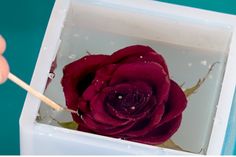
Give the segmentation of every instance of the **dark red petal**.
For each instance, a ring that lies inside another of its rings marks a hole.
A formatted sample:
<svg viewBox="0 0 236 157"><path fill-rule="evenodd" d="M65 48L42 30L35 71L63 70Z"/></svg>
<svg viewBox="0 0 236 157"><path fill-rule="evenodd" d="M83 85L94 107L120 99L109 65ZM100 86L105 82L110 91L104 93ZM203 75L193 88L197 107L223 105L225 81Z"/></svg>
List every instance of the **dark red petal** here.
<svg viewBox="0 0 236 157"><path fill-rule="evenodd" d="M152 130L157 126L158 126L159 123L161 119L164 112L164 106L163 104L159 104L154 110L152 114L149 116L153 116L148 118L146 122L144 124L143 121L142 121L135 124L137 125L133 128L126 132L126 135L130 137L135 137L142 136L146 134ZM139 128L138 130L136 126L139 126L137 127ZM143 128L142 126L143 124Z"/></svg>
<svg viewBox="0 0 236 157"><path fill-rule="evenodd" d="M112 64L110 65L106 65L97 70L94 79L87 89L85 90L83 94L83 98L88 101L92 100L93 97L98 93L106 86L107 86L108 82L110 81L111 77L117 66Z"/></svg>
<svg viewBox="0 0 236 157"><path fill-rule="evenodd" d="M97 92L96 87L92 84L84 91L83 95L83 99L87 101L91 100L92 98L96 96Z"/></svg>
<svg viewBox="0 0 236 157"><path fill-rule="evenodd" d="M168 76L161 66L159 64L150 62L152 63L144 64L138 63L124 64L117 68L117 69L114 73L110 82L111 86L122 83L139 81L144 82L150 85L152 88L154 95L156 95L157 101L161 104L167 100L169 92L170 85L170 81Z"/></svg>
<svg viewBox="0 0 236 157"><path fill-rule="evenodd" d="M90 133L93 133L93 131L88 128L83 122L80 122L78 127L77 130Z"/></svg>
<svg viewBox="0 0 236 157"><path fill-rule="evenodd" d="M154 91L157 95L160 94L164 96L165 96L165 100L167 98L169 90L170 85L170 81L167 73L166 73L161 65L157 63L155 63L151 62L146 64L142 63L136 63L124 64L120 65L114 73L110 82L110 86L126 82L131 82L138 81L145 82L151 86L153 86L153 93Z"/></svg>
<svg viewBox="0 0 236 157"><path fill-rule="evenodd" d="M111 81L111 85L121 83L121 82L142 81L148 83L153 87L154 95L156 96L156 100L157 104L153 110L152 117L148 123L143 129L139 130L134 130L127 132L128 137L129 136L141 136L146 134L156 127L160 121L164 113L164 106L167 100L169 92L170 85L170 81L167 74L159 64L150 62L152 63L142 64L138 63L124 64L119 67L115 72Z"/></svg>
<svg viewBox="0 0 236 157"><path fill-rule="evenodd" d="M77 108L72 110L74 110L79 112L80 116L78 116L78 114L73 113L71 114L74 121L78 123L80 125L82 124L83 126L83 119L82 121L81 116L84 112L85 113L89 112L90 108L88 106L87 102L85 100L81 99L80 98L76 105L73 105ZM84 126L86 127L85 124Z"/></svg>
<svg viewBox="0 0 236 157"><path fill-rule="evenodd" d="M71 63L64 67L63 73L64 73L61 83L63 87L64 94L66 99L66 103L67 107L71 109L76 110L78 109L78 102L80 97L84 91L91 82L89 82L93 80L93 76L100 65L102 65L104 61L109 57L105 55L88 55L76 61Z"/></svg>
<svg viewBox="0 0 236 157"><path fill-rule="evenodd" d="M163 67L167 74L168 74L168 70L167 66L163 57L150 47L149 46L139 45L135 45L127 47L126 47L117 51L112 54L110 58L107 62L110 63L129 63L136 62L142 60L143 62L147 61L151 61L155 62L159 64Z"/></svg>
<svg viewBox="0 0 236 157"><path fill-rule="evenodd" d="M95 120L90 116L92 115L84 115L83 118L83 122L89 130L91 130L96 133L107 136L120 137L119 134L126 131L127 130L131 127L133 126L133 122L132 121L128 123L125 125L117 126L113 126L107 125L103 123L100 123Z"/></svg>
<svg viewBox="0 0 236 157"><path fill-rule="evenodd" d="M169 97L165 107L165 112L161 121L159 125L161 125L173 119L178 116L183 112L187 105L187 99L184 93L180 87L172 80L171 79L171 83Z"/></svg>
<svg viewBox="0 0 236 157"><path fill-rule="evenodd" d="M160 64L168 75L168 69L166 64L165 61L162 56L155 52L146 52L145 54L138 56L129 57L129 58L123 60L122 63L122 64L127 63L145 63L154 62Z"/></svg>
<svg viewBox="0 0 236 157"><path fill-rule="evenodd" d="M133 81L135 82L124 83L116 85L110 88L112 89L110 93L108 93L105 104L108 111L113 117L116 117L120 119L130 119L135 120L139 119L143 117L149 113L151 107L149 103L149 101L152 96L152 89L147 83L138 81L137 82ZM121 99L118 98L119 95L123 95Z"/></svg>
<svg viewBox="0 0 236 157"><path fill-rule="evenodd" d="M122 113L113 108L112 105L107 105L107 109L110 115L117 118L121 119L130 120L134 121L135 123L139 121L139 120L144 118L150 114L151 107L152 103L151 105L148 101L147 106L150 106L150 108L146 109L146 107L143 111L136 115L125 115ZM150 102L152 101L151 99Z"/></svg>
<svg viewBox="0 0 236 157"><path fill-rule="evenodd" d="M110 81L111 77L112 76L114 72L117 68L119 65L113 64L108 64L110 65L105 65L101 68L96 71L95 80L105 81L104 82Z"/></svg>
<svg viewBox="0 0 236 157"><path fill-rule="evenodd" d="M177 117L153 130L151 132L144 136L142 136L130 138L126 137L128 138L125 139L137 142L142 143L153 145L156 145L161 144L169 139L178 129L181 123L182 118L182 114Z"/></svg>
<svg viewBox="0 0 236 157"><path fill-rule="evenodd" d="M109 94L109 90L105 90L107 91L100 92L97 96L94 97L90 103L90 107L91 111L90 115L98 122L104 124L116 127L117 126L128 125L126 124L130 122L118 119L115 117L111 117L110 114L109 115L104 107L106 107L104 103L104 101L107 95L108 92Z"/></svg>

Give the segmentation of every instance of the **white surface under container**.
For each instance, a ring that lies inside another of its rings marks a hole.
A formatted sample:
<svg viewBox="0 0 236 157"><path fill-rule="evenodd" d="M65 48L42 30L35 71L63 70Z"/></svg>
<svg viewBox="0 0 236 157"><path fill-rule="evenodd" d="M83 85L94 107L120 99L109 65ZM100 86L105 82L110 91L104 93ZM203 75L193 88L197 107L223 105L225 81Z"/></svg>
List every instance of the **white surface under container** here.
<svg viewBox="0 0 236 157"><path fill-rule="evenodd" d="M67 64L83 56L88 52L105 53L110 54L115 51L124 47L135 44L149 45L163 55L167 62L170 72L172 78L180 84L184 82L186 87L194 85L198 79L204 76L210 65L216 62L220 62L216 66L207 80L199 90L198 93L192 96L183 115L183 121L179 130L172 138L173 141L187 151L179 151L156 147L97 135L61 128L48 121L42 122L35 121L40 108L42 114L55 117L61 120L71 120L70 116L55 112L45 106L36 98L28 94L26 98L20 121L20 136L21 154L181 154L190 153L213 154L220 154L222 149L236 81L236 71L234 70L236 66L236 16L185 7L173 5L154 1L144 0L68 0L57 0L53 9L32 79L31 86L38 90L59 103L65 105L63 93L60 84L60 80L62 76L62 68ZM45 91L45 89L51 64L57 55L58 66L55 71L55 77Z"/></svg>

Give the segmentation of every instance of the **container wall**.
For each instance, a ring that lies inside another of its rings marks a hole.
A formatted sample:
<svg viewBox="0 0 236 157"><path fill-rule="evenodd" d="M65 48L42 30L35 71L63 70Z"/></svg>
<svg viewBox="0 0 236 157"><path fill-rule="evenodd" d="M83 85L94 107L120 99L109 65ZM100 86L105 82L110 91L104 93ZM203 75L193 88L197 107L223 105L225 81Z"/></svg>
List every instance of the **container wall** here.
<svg viewBox="0 0 236 157"><path fill-rule="evenodd" d="M57 67L53 73L49 74L51 78L51 82L45 91L46 95L65 107L65 101L64 96L60 82L62 77L62 70L64 66L90 53L95 54L111 54L115 51L124 47L136 44L148 45L154 49L164 57L167 63L172 78L180 85L184 83L183 90L190 87L194 86L198 80L204 77L212 64L217 62L206 81L197 92L189 98L188 106L184 113L182 123L180 129L171 139L184 150L193 153L197 153L206 154L222 85L225 69L227 62L230 43L233 29L232 25L220 23L214 20L202 20L195 18L184 17L173 14L163 13L154 8L150 9L144 9L140 6L129 7L119 2L115 5L106 1L92 0L70 0L70 7L54 11L57 16L50 20L60 21L58 25L63 27L59 28L53 24L49 25L48 30L53 31L47 34L41 53L50 55L50 65L56 55ZM36 122L36 126L33 132L34 135L33 150L28 152L35 154L90 154L91 149L98 154L162 154L181 153L178 152L140 144L113 139L109 138L108 142L101 136L86 134L76 131L68 130L68 132L59 128L57 124L51 117L61 121L68 121L72 120L70 114L55 112L43 104L41 104L39 113L42 118ZM54 36L53 32L58 32L53 40L49 40L48 35ZM45 55L39 59L43 65L43 60L48 57ZM54 27L61 30L61 32L55 31ZM50 49L50 42L54 44ZM158 5L153 2L153 6ZM25 134L23 134L23 139L25 138Z"/></svg>

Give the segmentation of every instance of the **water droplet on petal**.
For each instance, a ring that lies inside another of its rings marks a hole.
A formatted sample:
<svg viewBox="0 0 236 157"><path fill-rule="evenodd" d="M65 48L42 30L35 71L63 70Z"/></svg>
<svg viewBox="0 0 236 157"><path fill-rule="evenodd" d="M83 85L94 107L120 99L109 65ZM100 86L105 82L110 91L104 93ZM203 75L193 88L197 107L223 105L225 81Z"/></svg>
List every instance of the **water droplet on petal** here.
<svg viewBox="0 0 236 157"><path fill-rule="evenodd" d="M141 59L144 57L142 56L138 57Z"/></svg>
<svg viewBox="0 0 236 157"><path fill-rule="evenodd" d="M123 97L124 96L119 95L118 98L119 99L121 100Z"/></svg>
<svg viewBox="0 0 236 157"><path fill-rule="evenodd" d="M83 115L80 115L80 117L83 121Z"/></svg>
<svg viewBox="0 0 236 157"><path fill-rule="evenodd" d="M131 109L134 110L135 110L135 106L132 106Z"/></svg>

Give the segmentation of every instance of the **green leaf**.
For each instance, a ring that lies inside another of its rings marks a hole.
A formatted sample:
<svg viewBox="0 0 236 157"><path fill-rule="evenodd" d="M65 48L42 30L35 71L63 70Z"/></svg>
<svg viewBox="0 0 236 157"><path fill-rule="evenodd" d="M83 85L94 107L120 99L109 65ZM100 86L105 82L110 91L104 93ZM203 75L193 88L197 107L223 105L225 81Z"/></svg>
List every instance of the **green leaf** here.
<svg viewBox="0 0 236 157"><path fill-rule="evenodd" d="M192 87L188 88L185 90L184 91L184 92L187 98L188 97L192 95L192 94L196 93L196 92L206 80L211 72L212 72L213 69L216 64L220 62L216 62L212 64L209 69L205 76L201 79L198 80L196 84Z"/></svg>
<svg viewBox="0 0 236 157"><path fill-rule="evenodd" d="M199 89L202 84L203 83L201 79L199 79L197 83L192 87L185 90L184 92L186 96L187 97L191 96L193 94L198 90L196 89Z"/></svg>
<svg viewBox="0 0 236 157"><path fill-rule="evenodd" d="M57 124L64 128L75 130L77 130L79 126L79 124L74 121L65 122L61 122L57 120L51 116L50 116L52 120L55 120L53 121L57 122Z"/></svg>
<svg viewBox="0 0 236 157"><path fill-rule="evenodd" d="M78 123L74 122L76 121L65 122L61 122L57 121L57 122L61 127L74 130L77 130L78 126L79 126Z"/></svg>

